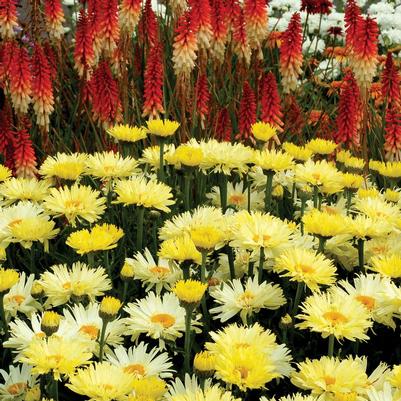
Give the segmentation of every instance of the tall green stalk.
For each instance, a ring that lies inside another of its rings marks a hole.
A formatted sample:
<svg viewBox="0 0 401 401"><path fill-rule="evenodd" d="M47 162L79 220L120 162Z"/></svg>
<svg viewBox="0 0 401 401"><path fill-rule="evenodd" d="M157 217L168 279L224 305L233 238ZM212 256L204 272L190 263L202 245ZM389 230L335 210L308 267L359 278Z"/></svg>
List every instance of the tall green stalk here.
<svg viewBox="0 0 401 401"><path fill-rule="evenodd" d="M333 357L334 353L334 346L335 338L333 334L331 334L328 338L328 355L329 357Z"/></svg>
<svg viewBox="0 0 401 401"><path fill-rule="evenodd" d="M190 370L191 348L191 321L193 309L190 305L185 308L186 312L185 319L185 333L184 354L184 365L185 373L186 373L190 374L191 368Z"/></svg>
<svg viewBox="0 0 401 401"><path fill-rule="evenodd" d="M102 326L101 333L99 341L99 361L102 362L103 360L104 355L105 337L106 329L108 322L106 319L102 319Z"/></svg>
<svg viewBox="0 0 401 401"><path fill-rule="evenodd" d="M136 243L136 247L137 251L141 251L143 246L143 236L144 222L144 218L145 208L141 206L140 205L137 209L137 224Z"/></svg>
<svg viewBox="0 0 401 401"><path fill-rule="evenodd" d="M4 293L1 293L0 296L0 316L4 331L4 340L8 338L8 326L7 322L6 317L4 306Z"/></svg>
<svg viewBox="0 0 401 401"><path fill-rule="evenodd" d="M227 208L227 181L228 183L227 176L223 173L221 171L219 178L220 195L221 209L224 214Z"/></svg>
<svg viewBox="0 0 401 401"><path fill-rule="evenodd" d="M263 270L265 258L264 249L264 247L261 247L260 250L259 262L258 279L259 284L262 283L263 279Z"/></svg>
<svg viewBox="0 0 401 401"><path fill-rule="evenodd" d="M358 253L359 267L361 272L364 272L365 269L364 264L364 239L360 238L359 238L357 242L358 244Z"/></svg>
<svg viewBox="0 0 401 401"><path fill-rule="evenodd" d="M270 170L269 169L266 173L265 171L266 177L265 197L265 212L266 212L270 211L271 207L272 193L272 187L273 183L274 171Z"/></svg>
<svg viewBox="0 0 401 401"><path fill-rule="evenodd" d="M158 178L160 182L164 182L164 138L159 137L159 165Z"/></svg>

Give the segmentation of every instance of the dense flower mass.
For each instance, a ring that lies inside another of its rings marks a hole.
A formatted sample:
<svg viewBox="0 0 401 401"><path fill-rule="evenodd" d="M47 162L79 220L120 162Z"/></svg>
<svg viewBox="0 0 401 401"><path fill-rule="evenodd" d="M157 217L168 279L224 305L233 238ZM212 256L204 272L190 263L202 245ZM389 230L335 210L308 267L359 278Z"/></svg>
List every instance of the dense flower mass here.
<svg viewBox="0 0 401 401"><path fill-rule="evenodd" d="M401 349L399 343L401 310L401 143L400 6L397 1L333 0L49 0L25 2L0 0L0 401L401 401Z"/></svg>

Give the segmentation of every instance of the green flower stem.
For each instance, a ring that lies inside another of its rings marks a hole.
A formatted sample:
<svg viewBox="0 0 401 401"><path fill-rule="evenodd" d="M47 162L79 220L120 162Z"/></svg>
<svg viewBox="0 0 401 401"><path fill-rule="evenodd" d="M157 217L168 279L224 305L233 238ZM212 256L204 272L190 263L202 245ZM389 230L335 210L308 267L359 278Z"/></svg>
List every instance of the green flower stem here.
<svg viewBox="0 0 401 401"><path fill-rule="evenodd" d="M124 280L123 287L123 296L122 298L124 302L125 302L127 298L128 286L128 281L126 280Z"/></svg>
<svg viewBox="0 0 401 401"><path fill-rule="evenodd" d="M184 309L186 309L185 322L185 333L184 354L184 365L185 373L186 373L190 374L191 372L190 364L191 354L191 320L192 316L193 308L192 306L188 306Z"/></svg>
<svg viewBox="0 0 401 401"><path fill-rule="evenodd" d="M259 264L258 277L259 275L258 280L259 284L262 283L263 279L263 270L265 258L264 249L264 247L261 247L260 250Z"/></svg>
<svg viewBox="0 0 401 401"><path fill-rule="evenodd" d="M52 392L53 400L56 401L60 400L59 399L58 382L55 378L54 380L54 376L52 376L52 384L51 382Z"/></svg>
<svg viewBox="0 0 401 401"><path fill-rule="evenodd" d="M228 244L227 247L227 252L229 267L230 274L230 278L231 280L235 279L235 271L234 256L233 249Z"/></svg>
<svg viewBox="0 0 401 401"><path fill-rule="evenodd" d="M88 254L87 252L87 261L89 266L91 267L95 267L94 258L94 254L93 252L89 252Z"/></svg>
<svg viewBox="0 0 401 401"><path fill-rule="evenodd" d="M303 236L304 232L304 226L303 219L302 221L304 215L306 203L306 197L307 196L303 195L301 197L301 224L301 233Z"/></svg>
<svg viewBox="0 0 401 401"><path fill-rule="evenodd" d="M254 263L253 261L249 261L248 264L248 276L251 277L253 276L254 272Z"/></svg>
<svg viewBox="0 0 401 401"><path fill-rule="evenodd" d="M99 361L101 362L103 361L104 351L105 341L105 337L106 329L108 322L106 319L102 319L102 326L101 333L99 341Z"/></svg>
<svg viewBox="0 0 401 401"><path fill-rule="evenodd" d="M265 212L269 212L271 207L272 193L273 179L274 175L274 171L269 170L265 172L266 176L265 198Z"/></svg>
<svg viewBox="0 0 401 401"><path fill-rule="evenodd" d="M334 344L335 338L333 334L331 334L328 339L328 355L329 357L333 357L334 353Z"/></svg>
<svg viewBox="0 0 401 401"><path fill-rule="evenodd" d="M0 293L0 316L4 331L4 340L8 338L8 324L6 318L4 306L4 293Z"/></svg>
<svg viewBox="0 0 401 401"><path fill-rule="evenodd" d="M251 211L251 186L248 182L247 193L247 210L249 214Z"/></svg>
<svg viewBox="0 0 401 401"><path fill-rule="evenodd" d="M314 186L313 195L313 206L314 208L318 208L319 193L319 189L318 186Z"/></svg>
<svg viewBox="0 0 401 401"><path fill-rule="evenodd" d="M304 283L300 282L297 283L297 288L293 306L291 314L291 316L293 319L297 312L301 298L303 294L304 288Z"/></svg>
<svg viewBox="0 0 401 401"><path fill-rule="evenodd" d="M206 302L206 297L205 295L202 299L201 304L202 312L204 320L205 330L206 334L207 333L209 332L210 324L210 318L209 313ZM207 255L207 251L202 250L201 255L202 255L201 274L200 280L202 283L206 283L206 269Z"/></svg>
<svg viewBox="0 0 401 401"><path fill-rule="evenodd" d="M364 266L364 239L360 238L359 238L357 242L358 242L358 253L359 267L362 273L365 269Z"/></svg>
<svg viewBox="0 0 401 401"><path fill-rule="evenodd" d="M224 214L227 208L227 177L224 173L220 173L219 182L220 189L220 193L221 209Z"/></svg>
<svg viewBox="0 0 401 401"><path fill-rule="evenodd" d="M111 267L109 259L109 254L107 250L106 250L104 254L104 261L106 270L109 278L112 280L112 276Z"/></svg>
<svg viewBox="0 0 401 401"><path fill-rule="evenodd" d="M347 216L349 215L352 201L352 194L351 190L347 189L346 192L346 204Z"/></svg>
<svg viewBox="0 0 401 401"><path fill-rule="evenodd" d="M136 247L137 251L141 251L143 246L143 234L144 216L145 208L141 206L137 208L137 228L136 243Z"/></svg>
<svg viewBox="0 0 401 401"><path fill-rule="evenodd" d="M191 207L190 189L191 187L192 172L189 167L185 172L184 179L184 207L186 211L189 211Z"/></svg>
<svg viewBox="0 0 401 401"><path fill-rule="evenodd" d="M207 251L202 250L201 255L202 255L201 272L201 276L200 281L203 283L207 282L206 281L206 267L207 255Z"/></svg>
<svg viewBox="0 0 401 401"><path fill-rule="evenodd" d="M188 280L190 277L190 265L188 261L184 261L183 263L182 261L181 267L183 271L183 278L184 280Z"/></svg>
<svg viewBox="0 0 401 401"><path fill-rule="evenodd" d="M158 178L160 182L164 182L164 138L159 137L159 147L160 151L159 158L160 156L159 163L159 173Z"/></svg>
<svg viewBox="0 0 401 401"><path fill-rule="evenodd" d="M326 240L327 239L321 236L317 237L319 238L319 243L318 252L323 253L324 253L324 249Z"/></svg>
<svg viewBox="0 0 401 401"><path fill-rule="evenodd" d="M251 211L251 187L248 173L246 173L245 175L244 173L243 188L247 187L247 210L249 214Z"/></svg>

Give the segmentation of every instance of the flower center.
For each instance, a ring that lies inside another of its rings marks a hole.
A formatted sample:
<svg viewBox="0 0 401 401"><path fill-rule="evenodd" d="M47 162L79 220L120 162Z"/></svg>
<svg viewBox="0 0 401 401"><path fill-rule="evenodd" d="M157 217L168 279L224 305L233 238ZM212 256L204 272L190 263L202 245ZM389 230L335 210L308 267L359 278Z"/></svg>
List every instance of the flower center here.
<svg viewBox="0 0 401 401"><path fill-rule="evenodd" d="M149 270L157 276L166 276L169 272L170 274L170 270L168 267L160 266L155 266L149 269Z"/></svg>
<svg viewBox="0 0 401 401"><path fill-rule="evenodd" d="M101 384L101 387L107 392L113 391L116 388L113 385L109 384Z"/></svg>
<svg viewBox="0 0 401 401"><path fill-rule="evenodd" d="M302 272L303 273L310 273L314 272L315 269L311 266L302 264L300 263L295 266L295 269Z"/></svg>
<svg viewBox="0 0 401 401"><path fill-rule="evenodd" d="M266 234L262 236L257 234L256 233L253 237L253 241L255 242L259 242L261 240L263 241L263 245L271 239L271 236L270 236Z"/></svg>
<svg viewBox="0 0 401 401"><path fill-rule="evenodd" d="M82 202L79 200L68 200L67 202L66 200L65 207L68 209L75 209L82 208Z"/></svg>
<svg viewBox="0 0 401 401"><path fill-rule="evenodd" d="M242 204L244 202L245 198L243 195L238 194L234 194L229 197L229 203L232 204L237 205L237 206Z"/></svg>
<svg viewBox="0 0 401 401"><path fill-rule="evenodd" d="M71 290L71 282L67 282L62 285L63 289L69 290L70 288Z"/></svg>
<svg viewBox="0 0 401 401"><path fill-rule="evenodd" d="M323 317L328 320L329 320L331 324L336 325L342 323L346 323L348 320L344 315L339 312L335 311L331 311L323 314Z"/></svg>
<svg viewBox="0 0 401 401"><path fill-rule="evenodd" d="M255 297L254 293L248 290L247 290L239 297L239 301L243 306L247 307L251 306Z"/></svg>
<svg viewBox="0 0 401 401"><path fill-rule="evenodd" d="M360 296L356 296L356 299L364 305L367 309L371 311L374 308L375 304L375 299L369 296L359 295Z"/></svg>
<svg viewBox="0 0 401 401"><path fill-rule="evenodd" d="M249 369L245 367L241 366L239 368L238 366L235 370L240 374L241 380L246 380L249 374Z"/></svg>
<svg viewBox="0 0 401 401"><path fill-rule="evenodd" d="M165 329L169 328L174 325L175 321L175 318L171 315L162 313L160 314L156 314L152 316L151 317L150 319L152 323L156 323L162 325Z"/></svg>
<svg viewBox="0 0 401 401"><path fill-rule="evenodd" d="M327 386L332 385L334 385L336 381L336 378L331 376L326 376L325 375L324 380Z"/></svg>
<svg viewBox="0 0 401 401"><path fill-rule="evenodd" d="M99 330L96 326L92 325L84 325L80 327L79 331L87 335L93 340L95 340L98 336Z"/></svg>
<svg viewBox="0 0 401 401"><path fill-rule="evenodd" d="M236 349L246 349L250 347L250 344L248 343L236 343L235 346Z"/></svg>
<svg viewBox="0 0 401 401"><path fill-rule="evenodd" d="M321 177L320 173L313 173L312 176L316 181L319 181Z"/></svg>
<svg viewBox="0 0 401 401"><path fill-rule="evenodd" d="M57 355L51 355L47 357L50 361L51 366L53 361L54 363L55 364L53 365L58 366L63 359L63 355L55 354Z"/></svg>
<svg viewBox="0 0 401 401"><path fill-rule="evenodd" d="M144 377L146 373L144 366L141 364L132 364L127 366L123 369L123 371L128 373Z"/></svg>
<svg viewBox="0 0 401 401"><path fill-rule="evenodd" d="M10 297L9 296L9 301L11 302L15 302L16 304L21 305L21 304L25 299L26 298L22 295L15 295Z"/></svg>
<svg viewBox="0 0 401 401"><path fill-rule="evenodd" d="M8 227L12 228L13 227L18 224L22 222L22 219L16 219L12 221L8 224Z"/></svg>
<svg viewBox="0 0 401 401"><path fill-rule="evenodd" d="M17 395L21 393L27 388L27 384L23 382L19 382L21 383L15 383L11 385L7 388L7 392L12 395Z"/></svg>

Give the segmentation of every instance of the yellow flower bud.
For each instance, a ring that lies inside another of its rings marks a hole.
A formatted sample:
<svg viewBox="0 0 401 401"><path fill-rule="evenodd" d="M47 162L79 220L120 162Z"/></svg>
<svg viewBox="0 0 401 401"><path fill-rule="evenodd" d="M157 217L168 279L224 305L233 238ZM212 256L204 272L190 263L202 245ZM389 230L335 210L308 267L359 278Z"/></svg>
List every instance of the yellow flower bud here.
<svg viewBox="0 0 401 401"><path fill-rule="evenodd" d="M197 353L194 358L194 369L197 374L204 377L208 377L213 375L215 368L215 363L216 359L215 355L208 351L203 351L198 353Z"/></svg>
<svg viewBox="0 0 401 401"><path fill-rule="evenodd" d="M184 307L189 306L193 307L197 305L201 300L207 288L207 284L202 283L199 281L188 279L190 280L179 280L174 287L173 291L176 295Z"/></svg>
<svg viewBox="0 0 401 401"><path fill-rule="evenodd" d="M1 268L0 271L0 294L5 292L7 291L17 283L19 279L19 274L17 271L10 269L5 269Z"/></svg>
<svg viewBox="0 0 401 401"><path fill-rule="evenodd" d="M47 336L51 336L53 334L58 330L60 323L60 315L57 313L53 311L45 311L43 314L41 324L41 329Z"/></svg>
<svg viewBox="0 0 401 401"><path fill-rule="evenodd" d="M133 266L126 262L125 262L120 272L120 276L122 280L129 280L133 278L134 276L134 270Z"/></svg>
<svg viewBox="0 0 401 401"><path fill-rule="evenodd" d="M222 240L222 232L212 226L206 226L202 227L195 228L190 231L191 238L196 247L200 252L205 251L210 251L214 249Z"/></svg>
<svg viewBox="0 0 401 401"><path fill-rule="evenodd" d="M122 305L121 301L119 299L109 296L105 296L102 300L100 305L99 316L104 320L111 321L115 319Z"/></svg>

